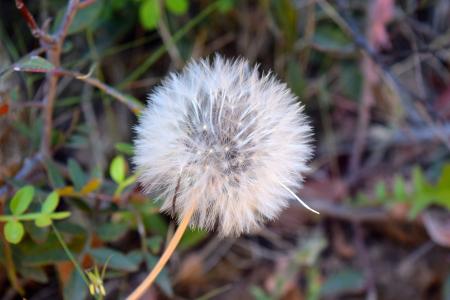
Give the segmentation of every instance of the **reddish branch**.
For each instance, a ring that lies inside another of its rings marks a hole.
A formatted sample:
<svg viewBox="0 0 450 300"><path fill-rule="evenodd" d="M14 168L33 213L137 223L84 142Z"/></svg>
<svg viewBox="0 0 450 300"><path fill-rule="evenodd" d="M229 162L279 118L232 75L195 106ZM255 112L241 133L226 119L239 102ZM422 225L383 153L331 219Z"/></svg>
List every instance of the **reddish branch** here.
<svg viewBox="0 0 450 300"><path fill-rule="evenodd" d="M16 0L16 6L19 11L22 15L31 31L33 35L41 40L45 40L48 44L53 42L52 37L43 31L37 24L37 23L27 7L22 0Z"/></svg>
<svg viewBox="0 0 450 300"><path fill-rule="evenodd" d="M76 79L84 82L101 90L105 93L116 99L121 102L129 108L132 112L136 113L140 112L143 108L142 104L135 102L131 99L117 90L107 85L99 80L95 78L90 77L89 74L85 75L78 72L70 71L62 69L58 70L54 70L61 75L68 76L72 77Z"/></svg>
<svg viewBox="0 0 450 300"><path fill-rule="evenodd" d="M371 118L370 110L376 101L374 91L381 81L379 74L378 67L372 59L368 55L364 55L362 65L362 71L364 75L364 80L362 98L359 108L357 127L353 149L350 161L350 173L354 177L358 174L363 152L366 148L367 134ZM386 28L387 24L390 22L393 16L394 4L393 0L378 0L373 2L368 6L369 12L369 21L367 33L368 38L367 42L377 55L382 48L390 47L389 37Z"/></svg>
<svg viewBox="0 0 450 300"><path fill-rule="evenodd" d="M45 86L46 96L44 103L44 121L43 136L41 144L41 151L44 157L49 157L51 152L51 135L53 124L52 118L57 87L59 77L56 73L47 74L47 81ZM47 48L46 55L48 60L57 68L60 66L60 60L63 44L69 27L72 22L78 8L79 0L71 0L69 3L64 17L59 28L53 36L53 42L49 44L44 40L40 40L43 47Z"/></svg>
<svg viewBox="0 0 450 300"><path fill-rule="evenodd" d="M87 6L95 2L95 0L87 0L83 1L77 0L70 0L67 7L65 14L60 25L55 34L50 35L42 30L37 24L33 16L30 12L28 8L22 0L16 0L16 5L18 9L27 23L33 35L39 39L41 45L46 51L47 60L51 62L55 68L59 68L61 64L60 62L63 45L69 29L78 10ZM51 136L53 124L53 112L59 76L56 72L48 73L45 85L46 97L44 100L44 107L43 111L44 117L44 123L43 134L40 152L44 158L48 158L51 153Z"/></svg>
<svg viewBox="0 0 450 300"><path fill-rule="evenodd" d="M86 0L81 2L80 2L78 6L79 9L82 9L94 3L97 0Z"/></svg>

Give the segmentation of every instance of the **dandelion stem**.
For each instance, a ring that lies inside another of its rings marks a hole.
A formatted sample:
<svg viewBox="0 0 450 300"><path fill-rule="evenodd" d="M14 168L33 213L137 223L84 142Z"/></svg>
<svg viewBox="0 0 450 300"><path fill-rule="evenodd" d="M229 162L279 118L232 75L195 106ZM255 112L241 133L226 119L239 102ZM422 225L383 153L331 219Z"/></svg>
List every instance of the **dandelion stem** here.
<svg viewBox="0 0 450 300"><path fill-rule="evenodd" d="M285 185L283 183L279 182L281 186L285 189L296 199L307 209L317 214L321 214L319 212L311 208L303 201L290 189Z"/></svg>
<svg viewBox="0 0 450 300"><path fill-rule="evenodd" d="M195 201L189 210L183 217L174 235L167 246L164 252L155 266L150 273L145 279L127 298L127 300L139 300L146 291L150 287L172 255L175 249L179 243L183 235L187 228L193 214L195 210L196 206Z"/></svg>

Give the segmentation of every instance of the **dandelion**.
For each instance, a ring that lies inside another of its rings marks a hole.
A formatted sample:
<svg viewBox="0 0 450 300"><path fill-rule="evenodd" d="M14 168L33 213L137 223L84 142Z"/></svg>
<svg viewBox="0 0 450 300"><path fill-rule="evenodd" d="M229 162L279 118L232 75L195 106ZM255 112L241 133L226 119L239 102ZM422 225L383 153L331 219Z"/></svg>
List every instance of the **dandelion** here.
<svg viewBox="0 0 450 300"><path fill-rule="evenodd" d="M298 198L293 191L301 187L302 175L308 168L307 163L311 156L312 148L310 144L312 131L303 112L303 107L288 88L269 73L261 75L257 67L252 67L244 59L228 60L217 56L211 61L191 62L181 74L172 74L150 95L148 106L141 115L140 122L136 129L135 153L134 162L140 173L139 181L146 192L155 194L163 201L162 210L177 215L181 230L188 226L217 231L223 236L236 236L256 230L266 221L273 219L286 207L290 198L294 197L310 210L314 211Z"/></svg>

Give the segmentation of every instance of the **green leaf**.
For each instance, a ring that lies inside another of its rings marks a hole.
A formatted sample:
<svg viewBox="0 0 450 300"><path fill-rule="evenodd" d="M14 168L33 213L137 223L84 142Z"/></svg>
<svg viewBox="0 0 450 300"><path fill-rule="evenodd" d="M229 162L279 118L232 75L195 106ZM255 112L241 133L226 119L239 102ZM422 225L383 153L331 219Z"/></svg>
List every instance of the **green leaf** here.
<svg viewBox="0 0 450 300"><path fill-rule="evenodd" d="M158 0L144 0L141 4L139 11L140 21L142 26L146 29L147 29L151 30L156 28L158 24L160 17L160 8L158 2Z"/></svg>
<svg viewBox="0 0 450 300"><path fill-rule="evenodd" d="M359 271L351 269L345 269L329 276L321 286L321 293L322 297L327 297L346 292L359 291L364 285L364 275Z"/></svg>
<svg viewBox="0 0 450 300"><path fill-rule="evenodd" d="M42 213L46 213L48 214L54 212L57 207L59 203L59 196L57 192L55 191L54 191L48 195L46 199L42 205L41 211Z"/></svg>
<svg viewBox="0 0 450 300"><path fill-rule="evenodd" d="M414 220L418 215L418 214L426 208L426 203L422 202L415 202L412 206L408 212L407 216L408 220Z"/></svg>
<svg viewBox="0 0 450 300"><path fill-rule="evenodd" d="M83 134L73 134L66 145L67 147L77 149L83 149L87 148L89 141L87 137Z"/></svg>
<svg viewBox="0 0 450 300"><path fill-rule="evenodd" d="M165 235L167 231L168 227L166 220L163 218L161 214L157 214L153 213L154 214L144 214L142 215L145 228L151 232L156 233L160 235Z"/></svg>
<svg viewBox="0 0 450 300"><path fill-rule="evenodd" d="M438 182L437 185L440 189L446 189L446 190L450 189L450 164L445 164L443 168Z"/></svg>
<svg viewBox="0 0 450 300"><path fill-rule="evenodd" d="M16 215L20 215L24 213L27 209L31 203L32 199L33 199L35 190L33 186L29 185L27 185L18 190L12 199L9 205L12 214Z"/></svg>
<svg viewBox="0 0 450 300"><path fill-rule="evenodd" d="M137 270L138 266L131 260L125 255L115 250L108 248L99 248L90 250L90 253L96 262L101 265L105 264L109 258L108 267L111 268L123 271L131 272Z"/></svg>
<svg viewBox="0 0 450 300"><path fill-rule="evenodd" d="M73 20L68 30L68 35L73 34L81 31L89 27L95 30L95 22L99 21L99 16L102 10L103 4L107 1L96 1L87 7L77 11ZM56 22L54 22L55 26L54 26L53 30L56 30L60 25L63 20L65 13L66 8L62 8L64 9L60 10L56 18Z"/></svg>
<svg viewBox="0 0 450 300"><path fill-rule="evenodd" d="M181 15L186 13L188 9L189 5L189 4L188 0L166 0L166 6L168 10L172 13L176 15Z"/></svg>
<svg viewBox="0 0 450 300"><path fill-rule="evenodd" d="M408 219L413 219L417 217L417 215L429 205L432 199L428 193L431 187L426 181L421 169L418 167L413 168L412 176L413 192L410 198L411 204L411 208L408 214Z"/></svg>
<svg viewBox="0 0 450 300"><path fill-rule="evenodd" d="M99 20L99 16L102 10L103 5L104 1L96 1L90 5L86 8L79 10L76 14L73 21L69 27L68 34L72 34L83 30L89 27L93 29L93 24Z"/></svg>
<svg viewBox="0 0 450 300"><path fill-rule="evenodd" d="M126 143L116 143L115 145L115 149L118 151L123 153L127 155L133 155L134 153L134 148L132 144Z"/></svg>
<svg viewBox="0 0 450 300"><path fill-rule="evenodd" d="M81 276L76 269L74 269L71 274L70 278L63 290L63 292L64 300L84 300L88 294L88 289L86 284Z"/></svg>
<svg viewBox="0 0 450 300"><path fill-rule="evenodd" d="M148 247L151 251L153 253L157 253L161 248L163 241L163 240L162 236L156 235L146 239L146 243Z"/></svg>
<svg viewBox="0 0 450 300"><path fill-rule="evenodd" d="M362 206L368 205L370 202L369 198L363 193L362 192L358 192L356 195L355 200L355 204Z"/></svg>
<svg viewBox="0 0 450 300"><path fill-rule="evenodd" d="M228 12L233 8L234 4L234 0L218 0L218 10L223 13L227 13Z"/></svg>
<svg viewBox="0 0 450 300"><path fill-rule="evenodd" d="M420 193L425 189L425 180L422 171L419 167L415 167L413 170L412 175L412 179L413 185L415 192Z"/></svg>
<svg viewBox="0 0 450 300"><path fill-rule="evenodd" d="M47 241L49 234L49 228L40 228L36 226L35 226L34 222L23 222L22 224L24 225L26 233L27 233L31 240L35 243L39 243L41 244Z"/></svg>
<svg viewBox="0 0 450 300"><path fill-rule="evenodd" d="M39 244L32 242L28 240L23 241L23 247L21 247L21 252L20 261L21 265L32 266L42 266L54 264L58 262L65 261L69 260L64 250L58 240L54 234L50 234L47 239L45 243ZM85 239L78 238L76 239L71 239L70 241L69 248L75 253L77 253L83 249L85 241Z"/></svg>
<svg viewBox="0 0 450 300"><path fill-rule="evenodd" d="M314 43L323 51L338 51L351 53L354 50L351 39L338 27L330 23L324 23L316 28L313 39Z"/></svg>
<svg viewBox="0 0 450 300"><path fill-rule="evenodd" d="M385 200L386 196L386 186L384 182L382 181L381 181L377 183L375 187L375 195L378 200Z"/></svg>
<svg viewBox="0 0 450 300"><path fill-rule="evenodd" d="M444 299L442 300L450 300L450 274L449 272L446 276L443 286L443 293Z"/></svg>
<svg viewBox="0 0 450 300"><path fill-rule="evenodd" d="M47 174L50 182L53 188L61 188L65 186L65 183L63 178L61 174L58 169L57 165L52 161L54 160L47 160L46 162Z"/></svg>
<svg viewBox="0 0 450 300"><path fill-rule="evenodd" d="M112 3L112 7L114 10L118 10L123 9L128 2L128 0L112 0L111 5Z"/></svg>
<svg viewBox="0 0 450 300"><path fill-rule="evenodd" d="M256 300L273 300L272 297L268 294L261 288L257 286L254 285L250 287L250 292L255 299Z"/></svg>
<svg viewBox="0 0 450 300"><path fill-rule="evenodd" d="M355 62L346 61L341 64L339 71L338 84L344 95L353 99L357 99L360 97L362 88L363 78L361 74L360 66Z"/></svg>
<svg viewBox="0 0 450 300"><path fill-rule="evenodd" d="M143 260L144 258L143 254L145 254L140 250L135 249L137 250L133 250L129 252L128 252L126 256L135 264L139 265Z"/></svg>
<svg viewBox="0 0 450 300"><path fill-rule="evenodd" d="M306 240L302 244L298 249L295 254L295 258L294 263L304 266L316 266L320 256L322 252L327 246L327 241L323 235L319 234L313 234Z"/></svg>
<svg viewBox="0 0 450 300"><path fill-rule="evenodd" d="M114 194L114 196L119 196L125 188L126 188L130 185L136 182L137 180L137 175L134 175L127 178L121 182L120 183L116 190Z"/></svg>
<svg viewBox="0 0 450 300"><path fill-rule="evenodd" d="M76 190L79 191L82 189L86 182L86 175L83 171L81 167L76 160L72 159L69 159L68 164L68 171L71 179L74 185Z"/></svg>
<svg viewBox="0 0 450 300"><path fill-rule="evenodd" d="M67 211L62 211L64 212L56 212L49 215L50 218L54 220L59 220L64 219L70 217L71 213Z"/></svg>
<svg viewBox="0 0 450 300"><path fill-rule="evenodd" d="M105 241L110 242L115 241L121 237L126 233L128 229L128 225L124 223L104 223L97 227L96 226L96 231L102 241Z"/></svg>
<svg viewBox="0 0 450 300"><path fill-rule="evenodd" d="M406 193L405 184L404 180L402 176L395 176L394 181L393 192L395 200L400 201L404 201L406 197Z"/></svg>
<svg viewBox="0 0 450 300"><path fill-rule="evenodd" d="M320 272L317 267L312 267L307 269L307 291L305 297L305 299L312 300L320 299L320 288L322 283L321 276Z"/></svg>
<svg viewBox="0 0 450 300"><path fill-rule="evenodd" d="M194 229L195 230L189 229L184 233L179 245L179 249L182 250L188 249L193 247L202 241L207 237L207 232L202 230Z"/></svg>
<svg viewBox="0 0 450 300"><path fill-rule="evenodd" d="M110 167L110 175L113 180L117 183L122 183L125 178L125 172L126 164L125 160L123 156L116 156L112 161Z"/></svg>
<svg viewBox="0 0 450 300"><path fill-rule="evenodd" d="M51 219L48 215L44 214L41 215L35 219L35 223L37 227L47 227L51 225L52 224L52 220Z"/></svg>
<svg viewBox="0 0 450 300"><path fill-rule="evenodd" d="M45 271L40 267L33 267L19 266L18 270L23 277L42 284L48 283L49 278L48 277Z"/></svg>
<svg viewBox="0 0 450 300"><path fill-rule="evenodd" d="M302 96L305 90L306 86L306 82L304 79L305 77L301 68L300 67L300 63L295 59L290 59L288 64L287 67L287 81L289 86L294 93L299 96Z"/></svg>
<svg viewBox="0 0 450 300"><path fill-rule="evenodd" d="M47 72L53 69L54 69L54 65L45 59L39 56L32 56L27 59L23 61L20 62L14 66L14 70L16 71L29 72Z"/></svg>
<svg viewBox="0 0 450 300"><path fill-rule="evenodd" d="M174 293L167 269L165 268L164 267L156 279L156 283L163 291L169 298L173 298L174 294ZM147 265L149 268L153 268L156 264L158 260L156 257L146 252L145 257L145 258Z"/></svg>
<svg viewBox="0 0 450 300"><path fill-rule="evenodd" d="M81 236L86 235L86 231L84 227L83 227L78 224L70 222L67 220L63 221L61 221L55 224L55 226L61 233L68 234L75 236Z"/></svg>
<svg viewBox="0 0 450 300"><path fill-rule="evenodd" d="M23 224L17 221L10 221L5 224L4 229L4 233L5 237L8 242L13 244L17 244L21 241L23 237L25 232Z"/></svg>

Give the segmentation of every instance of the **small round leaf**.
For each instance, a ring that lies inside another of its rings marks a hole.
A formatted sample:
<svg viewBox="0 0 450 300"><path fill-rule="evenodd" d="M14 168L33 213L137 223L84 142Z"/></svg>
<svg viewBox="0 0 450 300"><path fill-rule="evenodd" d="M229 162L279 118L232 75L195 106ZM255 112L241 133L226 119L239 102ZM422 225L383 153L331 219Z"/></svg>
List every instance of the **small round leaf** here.
<svg viewBox="0 0 450 300"><path fill-rule="evenodd" d="M156 28L158 24L160 17L160 8L158 2L158 0L144 0L141 5L139 9L140 21L142 26L146 29L147 29L151 30Z"/></svg>
<svg viewBox="0 0 450 300"><path fill-rule="evenodd" d="M176 15L181 15L186 13L188 9L189 4L188 0L166 0L166 6L168 10L172 13Z"/></svg>
<svg viewBox="0 0 450 300"><path fill-rule="evenodd" d="M23 214L29 206L30 205L34 195L35 190L33 186L29 185L27 185L18 190L12 199L9 205L12 214L17 215Z"/></svg>
<svg viewBox="0 0 450 300"><path fill-rule="evenodd" d="M125 178L125 174L126 164L125 160L123 156L116 156L111 163L110 168L110 175L113 180L117 183L122 183Z"/></svg>
<svg viewBox="0 0 450 300"><path fill-rule="evenodd" d="M59 203L59 194L55 191L54 191L48 195L46 199L42 205L41 212L44 213L49 214L55 211Z"/></svg>
<svg viewBox="0 0 450 300"><path fill-rule="evenodd" d="M52 221L50 217L44 213L37 218L35 219L35 223L37 227L46 227L50 225L51 225Z"/></svg>
<svg viewBox="0 0 450 300"><path fill-rule="evenodd" d="M228 12L233 8L234 4L234 0L218 0L218 10L223 13L227 13Z"/></svg>
<svg viewBox="0 0 450 300"><path fill-rule="evenodd" d="M21 241L23 237L25 232L23 224L17 221L10 221L5 224L4 229L4 233L5 237L8 242L13 244L17 244Z"/></svg>

